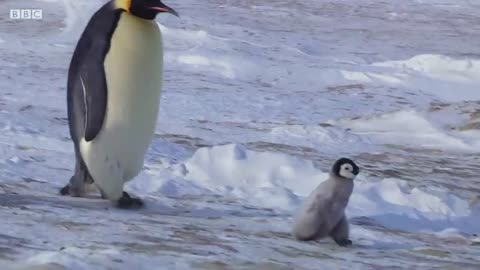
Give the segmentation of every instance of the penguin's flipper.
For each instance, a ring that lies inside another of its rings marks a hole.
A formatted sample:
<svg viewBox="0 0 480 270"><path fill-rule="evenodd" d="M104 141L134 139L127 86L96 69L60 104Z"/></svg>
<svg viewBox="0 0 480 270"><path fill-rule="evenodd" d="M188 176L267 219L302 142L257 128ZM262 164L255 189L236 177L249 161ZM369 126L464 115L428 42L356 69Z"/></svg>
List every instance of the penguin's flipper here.
<svg viewBox="0 0 480 270"><path fill-rule="evenodd" d="M80 72L78 80L83 94L83 99L85 107L85 130L84 137L87 142L92 140L97 136L101 129L104 121L106 111L107 99L107 86L105 76L105 72L103 68L103 63L87 63L83 67L82 71L84 70L87 72Z"/></svg>

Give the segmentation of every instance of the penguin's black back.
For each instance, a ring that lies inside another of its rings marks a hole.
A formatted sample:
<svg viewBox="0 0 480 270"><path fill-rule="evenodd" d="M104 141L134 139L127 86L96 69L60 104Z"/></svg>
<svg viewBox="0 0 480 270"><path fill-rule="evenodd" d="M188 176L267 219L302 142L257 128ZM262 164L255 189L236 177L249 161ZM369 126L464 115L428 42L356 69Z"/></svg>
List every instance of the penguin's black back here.
<svg viewBox="0 0 480 270"><path fill-rule="evenodd" d="M105 76L104 63L105 58L110 48L110 44L111 38L118 24L122 11L123 10L114 8L113 2L108 2L93 15L82 34L77 44L70 63L68 75L67 96L68 113L70 132L77 154L79 141L84 137L86 141L92 141L101 129L106 111L107 97L107 84Z"/></svg>
<svg viewBox="0 0 480 270"><path fill-rule="evenodd" d="M84 59L89 54L95 54L95 51L91 51L93 41L98 44L97 49L103 49L97 52L99 56L103 55L103 59L109 50L111 38L120 18L122 10L118 9L115 10L112 3L108 2L103 6L92 16L84 30L77 44L71 60L69 75L73 73L74 74L79 70L77 69Z"/></svg>

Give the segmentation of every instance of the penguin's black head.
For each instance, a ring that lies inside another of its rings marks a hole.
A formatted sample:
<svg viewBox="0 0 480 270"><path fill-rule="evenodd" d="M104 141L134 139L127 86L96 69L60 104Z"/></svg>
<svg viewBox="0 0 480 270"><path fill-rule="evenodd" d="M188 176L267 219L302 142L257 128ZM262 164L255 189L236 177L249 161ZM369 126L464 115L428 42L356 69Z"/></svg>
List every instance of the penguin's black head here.
<svg viewBox="0 0 480 270"><path fill-rule="evenodd" d="M158 14L163 12L170 13L178 17L178 13L173 9L164 4L159 0L115 0L115 6L124 10L128 12L133 15L146 20L153 20Z"/></svg>
<svg viewBox="0 0 480 270"><path fill-rule="evenodd" d="M334 164L332 168L332 173L336 176L352 180L359 174L359 168L351 159L345 158L339 158Z"/></svg>

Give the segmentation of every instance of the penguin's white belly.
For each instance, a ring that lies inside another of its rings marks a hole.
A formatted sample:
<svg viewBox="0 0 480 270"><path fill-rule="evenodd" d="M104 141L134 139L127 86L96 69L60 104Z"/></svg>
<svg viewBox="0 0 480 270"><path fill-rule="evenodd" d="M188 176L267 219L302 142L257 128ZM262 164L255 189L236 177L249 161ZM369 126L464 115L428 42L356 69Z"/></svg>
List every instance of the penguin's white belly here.
<svg viewBox="0 0 480 270"><path fill-rule="evenodd" d="M107 109L103 125L101 130L94 140L87 142L83 139L80 146L82 156L95 182L110 197L119 197L123 188L123 184L138 175L143 166L144 157L154 134L159 108L163 60L161 34L157 24L153 21L142 20L123 12L117 27L113 34L110 49L106 56L104 64L107 84Z"/></svg>

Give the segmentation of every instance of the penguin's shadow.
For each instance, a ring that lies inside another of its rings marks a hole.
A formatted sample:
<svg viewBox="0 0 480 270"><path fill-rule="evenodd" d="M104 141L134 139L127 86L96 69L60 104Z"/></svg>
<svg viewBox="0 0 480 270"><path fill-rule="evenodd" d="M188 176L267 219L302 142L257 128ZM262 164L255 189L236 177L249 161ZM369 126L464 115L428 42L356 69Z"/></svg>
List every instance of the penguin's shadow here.
<svg viewBox="0 0 480 270"><path fill-rule="evenodd" d="M342 251L346 252L353 251L369 250L374 251L399 250L407 249L412 247L412 245L405 243L393 243L376 241L376 242L370 245L359 243L360 241L353 239L353 244L345 247L339 246L332 241L334 240L326 239L319 240L313 241L308 242L308 244L324 248L329 249L333 251Z"/></svg>
<svg viewBox="0 0 480 270"><path fill-rule="evenodd" d="M212 219L219 219L227 217L243 217L247 218L260 217L283 217L283 216L265 209L250 209L246 208L236 209L218 209L206 206L204 207L199 207L194 204L169 206L168 206L156 200L144 199L145 205L143 208L136 210L140 213L143 213L149 215L178 216L182 217ZM174 198L177 200L181 200L181 198Z"/></svg>
<svg viewBox="0 0 480 270"><path fill-rule="evenodd" d="M108 207L108 201L105 201L98 197L93 196L80 198L81 197L75 197L56 195L43 195L27 194L9 193L0 194L0 206L10 208L18 208L23 209L28 208L29 205L40 206L45 206L55 208L68 208L72 209L74 208L96 210L100 210L104 209Z"/></svg>
<svg viewBox="0 0 480 270"><path fill-rule="evenodd" d="M166 214L173 213L174 209L166 206L157 202L153 202L147 201L144 207L136 209L121 209L114 206L113 203L98 196L91 194L84 197L77 197L57 195L56 194L48 195L21 194L13 193L7 193L5 194L0 194L0 206L4 207L13 208L28 209L28 206L45 206L49 208L59 208L64 209L93 210L100 211L111 210L138 213L149 213Z"/></svg>
<svg viewBox="0 0 480 270"><path fill-rule="evenodd" d="M166 204L151 198L143 199L145 204L143 207L136 209L121 209L114 206L113 203L98 196L92 194L85 197L75 197L52 194L45 195L33 194L4 193L0 195L0 206L10 208L15 208L23 210L29 209L29 206L43 206L49 208L56 209L81 210L96 211L119 212L152 216L177 216L195 218L218 219L226 217L273 217L279 215L267 210L259 209L254 210L236 209L217 209L209 207L199 207L194 204L170 206Z"/></svg>

